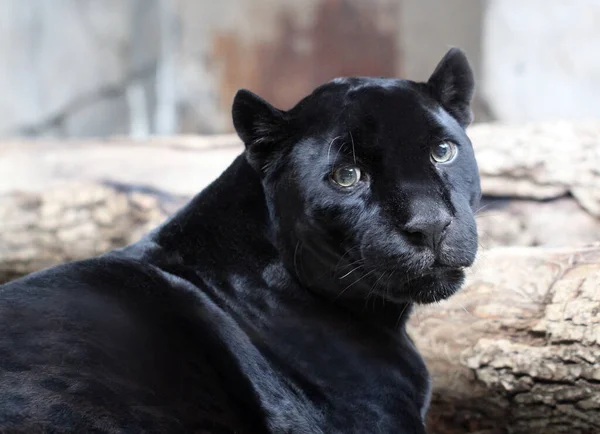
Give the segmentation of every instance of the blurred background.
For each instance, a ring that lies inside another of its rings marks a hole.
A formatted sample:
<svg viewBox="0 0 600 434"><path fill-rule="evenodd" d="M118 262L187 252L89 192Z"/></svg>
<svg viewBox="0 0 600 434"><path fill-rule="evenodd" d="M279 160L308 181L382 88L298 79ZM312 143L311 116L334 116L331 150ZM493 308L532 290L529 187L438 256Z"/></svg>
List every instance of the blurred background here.
<svg viewBox="0 0 600 434"><path fill-rule="evenodd" d="M123 135L142 137L154 134L197 133L209 134L229 132L232 128L229 111L234 92L241 87L249 88L281 108L288 108L318 85L334 77L348 75L380 75L425 80L449 46L459 46L467 52L478 78L478 91L475 103L475 122L494 120L512 122L569 120L582 121L600 117L600 0L484 0L286 0L0 0L0 137L78 138Z"/></svg>

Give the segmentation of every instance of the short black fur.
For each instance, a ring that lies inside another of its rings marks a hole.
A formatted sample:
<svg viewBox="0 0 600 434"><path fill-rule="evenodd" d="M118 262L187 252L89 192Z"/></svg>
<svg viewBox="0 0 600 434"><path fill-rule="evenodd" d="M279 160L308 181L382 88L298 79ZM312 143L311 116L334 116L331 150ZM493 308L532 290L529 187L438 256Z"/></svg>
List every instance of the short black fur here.
<svg viewBox="0 0 600 434"><path fill-rule="evenodd" d="M464 129L471 119L469 105L473 90L472 73L461 51L451 50L426 84L395 79L343 78L324 84L289 111L280 111L248 91L240 91L234 100L232 120L247 149L221 176L167 222L134 245L94 258L38 272L0 287L0 433L327 433L423 433L430 392L428 371L404 328L413 303L430 303L448 297L461 287L464 268L472 264L478 246L473 212L481 195L474 153ZM432 150L454 149L453 159L441 162L432 159ZM354 185L343 187L338 180L339 169L348 177L361 171Z"/></svg>

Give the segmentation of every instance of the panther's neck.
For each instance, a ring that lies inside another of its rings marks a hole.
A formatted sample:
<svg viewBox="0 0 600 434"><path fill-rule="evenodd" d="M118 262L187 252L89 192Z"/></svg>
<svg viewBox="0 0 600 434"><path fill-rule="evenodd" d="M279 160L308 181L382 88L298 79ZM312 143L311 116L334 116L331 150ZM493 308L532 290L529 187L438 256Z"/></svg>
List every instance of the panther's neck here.
<svg viewBox="0 0 600 434"><path fill-rule="evenodd" d="M242 155L238 157L222 175L195 197L152 235L163 251L174 253L187 267L202 269L208 268L234 270L248 264L263 260L274 260L276 255L273 245L270 241L269 219L263 191L259 178Z"/></svg>
<svg viewBox="0 0 600 434"><path fill-rule="evenodd" d="M150 236L151 244L159 245L160 255L144 252L143 259L170 271L185 269L199 275L205 275L207 270L217 274L216 279L220 281L227 280L225 276L245 276L262 278L265 268L277 265L282 270L286 270L280 255L273 242L273 233L263 188L258 176L242 155L214 182L195 197L182 209ZM403 326L411 311L411 305L396 305L379 300L335 301L320 299L318 292L305 289L301 286L292 271L286 271L291 288L280 288L284 298L286 290L301 292L303 294L287 294L292 303L300 296L314 299L318 304L331 303L332 310L343 312L390 327L398 328ZM227 287L228 291L235 291L233 287ZM162 263L155 263L157 258Z"/></svg>

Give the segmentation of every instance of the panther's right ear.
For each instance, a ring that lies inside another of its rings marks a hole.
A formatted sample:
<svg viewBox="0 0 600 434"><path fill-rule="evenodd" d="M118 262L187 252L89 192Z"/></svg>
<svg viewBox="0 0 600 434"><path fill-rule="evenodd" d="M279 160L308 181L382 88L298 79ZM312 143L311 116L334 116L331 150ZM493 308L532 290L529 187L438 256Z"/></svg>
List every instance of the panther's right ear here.
<svg viewBox="0 0 600 434"><path fill-rule="evenodd" d="M266 101L255 94L245 89L240 89L236 94L233 103L232 112L233 124L238 135L244 143L246 147L248 160L255 169L262 169L268 161L268 158L283 135L285 119L285 112L274 107Z"/></svg>
<svg viewBox="0 0 600 434"><path fill-rule="evenodd" d="M473 72L463 51L456 48L452 48L446 54L440 62L426 84L434 96L449 114L453 116L464 129L473 121L473 114L471 108L471 102L474 92L474 79Z"/></svg>

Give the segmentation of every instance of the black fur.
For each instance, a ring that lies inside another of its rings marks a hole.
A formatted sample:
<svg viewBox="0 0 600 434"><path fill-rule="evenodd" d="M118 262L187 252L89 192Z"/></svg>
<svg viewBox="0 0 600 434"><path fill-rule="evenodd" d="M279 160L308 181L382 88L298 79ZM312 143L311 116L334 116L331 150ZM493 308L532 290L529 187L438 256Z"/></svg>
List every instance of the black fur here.
<svg viewBox="0 0 600 434"><path fill-rule="evenodd" d="M448 297L462 284L463 270L473 262L478 244L473 214L480 195L477 166L464 128L470 119L469 106L474 81L462 52L453 50L445 57L428 84L394 79L356 78L338 79L322 86L287 113L279 110L247 91L239 91L232 108L235 127L248 148L223 174L170 220L136 244L100 257L44 270L0 287L0 433L91 433L423 433L430 386L425 366L404 328L413 303L428 303ZM360 168L364 176L354 187L342 188L331 180L331 173L346 165ZM455 142L459 153L450 163L434 164L430 157L431 148L443 142Z"/></svg>

